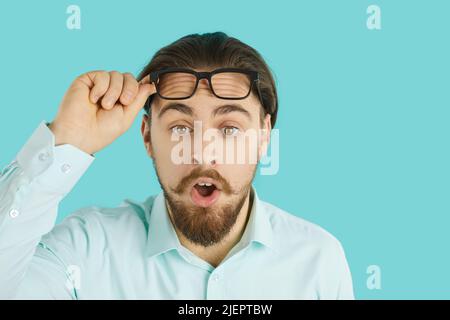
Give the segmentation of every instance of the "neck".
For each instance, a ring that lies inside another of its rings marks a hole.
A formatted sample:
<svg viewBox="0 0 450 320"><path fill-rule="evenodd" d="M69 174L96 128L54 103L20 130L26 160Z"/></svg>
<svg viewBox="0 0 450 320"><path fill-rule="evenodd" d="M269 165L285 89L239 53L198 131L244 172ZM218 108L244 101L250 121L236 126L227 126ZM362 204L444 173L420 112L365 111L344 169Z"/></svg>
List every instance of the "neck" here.
<svg viewBox="0 0 450 320"><path fill-rule="evenodd" d="M246 227L253 201L253 195L251 190L250 190L242 207L238 215L236 222L227 235L219 243L206 247L194 243L189 240L174 226L176 232L181 244L193 253L210 264L214 267L218 266L228 253L241 239Z"/></svg>

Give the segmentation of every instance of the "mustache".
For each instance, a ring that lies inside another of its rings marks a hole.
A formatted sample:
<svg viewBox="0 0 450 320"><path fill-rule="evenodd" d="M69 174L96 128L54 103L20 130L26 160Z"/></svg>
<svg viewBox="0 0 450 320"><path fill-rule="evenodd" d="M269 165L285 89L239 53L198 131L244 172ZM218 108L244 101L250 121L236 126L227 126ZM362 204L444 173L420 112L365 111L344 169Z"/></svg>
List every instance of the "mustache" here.
<svg viewBox="0 0 450 320"><path fill-rule="evenodd" d="M201 167L197 167L187 176L183 178L175 189L172 188L172 191L178 194L182 193L197 179L201 177L207 177L215 180L219 182L222 186L221 190L227 194L232 194L233 190L227 180L219 174L216 170L212 169L203 170Z"/></svg>

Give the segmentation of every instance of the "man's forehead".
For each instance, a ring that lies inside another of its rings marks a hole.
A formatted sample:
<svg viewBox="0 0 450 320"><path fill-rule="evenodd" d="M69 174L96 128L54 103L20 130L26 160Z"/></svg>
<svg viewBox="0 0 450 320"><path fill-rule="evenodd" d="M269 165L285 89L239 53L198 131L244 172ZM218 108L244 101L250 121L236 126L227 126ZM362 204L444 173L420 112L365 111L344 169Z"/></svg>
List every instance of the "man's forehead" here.
<svg viewBox="0 0 450 320"><path fill-rule="evenodd" d="M213 74L209 83L207 79L201 79L198 83L196 91L206 95L213 96L212 88L216 93L219 92L224 93L229 96L242 96L247 94L250 86L250 81L247 75L234 72L220 72L220 73ZM176 95L185 90L188 92L195 88L196 83L196 79L194 75L188 73L178 72L172 72L174 73L165 74L163 78L159 83L160 90L163 91L166 96ZM210 71L212 70L199 69L201 70L191 69L198 72ZM211 84L213 88L210 87Z"/></svg>
<svg viewBox="0 0 450 320"><path fill-rule="evenodd" d="M223 99L216 96L210 87L207 79L201 79L192 97L185 99L174 100L162 98L156 94L152 102L152 108L156 115L161 115L162 111L169 106L171 106L170 110L186 111L185 114L190 114L194 116L206 112L215 112L215 115L223 113L215 111L219 108L227 105L232 107L221 109L226 111L244 109L246 114L250 114L252 110L259 111L259 100L252 92L245 99ZM216 91L225 92L230 95L245 96L248 92L250 84L248 78L241 78L224 73L216 76L213 86ZM166 83L160 82L160 88L167 95L191 92L192 86L192 78L188 75L180 73L172 73L169 78L165 78ZM198 68L190 70L198 72L210 72L218 68Z"/></svg>
<svg viewBox="0 0 450 320"><path fill-rule="evenodd" d="M152 105L152 108L158 118L162 118L162 116L172 110L191 116L195 117L205 113L215 116L221 115L233 112L237 112L251 119L252 107L248 101L240 100L227 100L218 98L214 96L210 97L196 97L197 92L194 96L188 99L176 100L168 100L157 98L158 102Z"/></svg>

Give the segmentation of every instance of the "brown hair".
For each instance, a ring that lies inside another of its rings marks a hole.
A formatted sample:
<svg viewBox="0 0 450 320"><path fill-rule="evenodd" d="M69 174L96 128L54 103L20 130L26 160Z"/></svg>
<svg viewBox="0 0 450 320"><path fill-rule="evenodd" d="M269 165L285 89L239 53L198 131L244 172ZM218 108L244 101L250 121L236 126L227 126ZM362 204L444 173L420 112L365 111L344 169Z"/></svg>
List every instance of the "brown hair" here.
<svg viewBox="0 0 450 320"><path fill-rule="evenodd" d="M235 38L229 36L222 32L216 32L212 33L196 34L187 35L164 47L157 51L150 61L140 73L137 80L140 80L152 72L167 67L182 67L191 68L214 67L223 67L242 68L254 70L259 73L259 87L262 99L262 105L265 114L270 114L272 128L274 127L276 120L278 108L278 100L276 86L271 72L268 66L260 54L253 48Z"/></svg>

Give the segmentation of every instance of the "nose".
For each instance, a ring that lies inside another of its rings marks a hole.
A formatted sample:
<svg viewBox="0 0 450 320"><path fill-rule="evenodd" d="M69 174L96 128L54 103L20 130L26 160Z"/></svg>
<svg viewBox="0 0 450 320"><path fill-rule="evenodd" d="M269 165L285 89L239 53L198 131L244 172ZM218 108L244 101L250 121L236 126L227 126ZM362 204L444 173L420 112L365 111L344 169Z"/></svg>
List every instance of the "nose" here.
<svg viewBox="0 0 450 320"><path fill-rule="evenodd" d="M221 146L218 140L215 136L216 130L213 128L205 127L204 129L201 121L194 121L194 135L193 140L192 156L193 164L197 165L202 164L209 166L215 166L219 162L218 158L220 155L221 150Z"/></svg>
<svg viewBox="0 0 450 320"><path fill-rule="evenodd" d="M193 164L197 165L204 164L208 166L216 166L217 162L215 152L208 152L208 150L204 148L199 148L202 149L198 152L194 152L193 155Z"/></svg>

